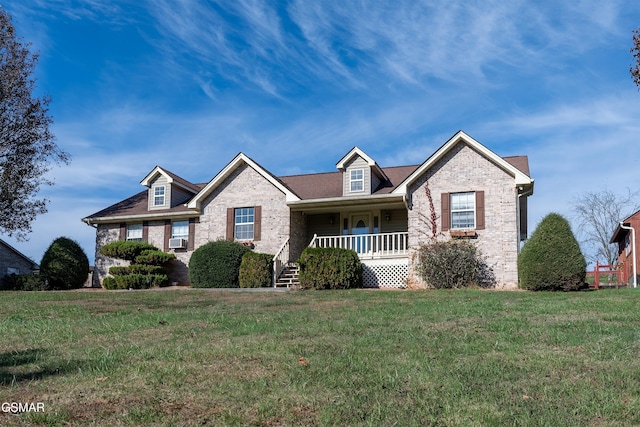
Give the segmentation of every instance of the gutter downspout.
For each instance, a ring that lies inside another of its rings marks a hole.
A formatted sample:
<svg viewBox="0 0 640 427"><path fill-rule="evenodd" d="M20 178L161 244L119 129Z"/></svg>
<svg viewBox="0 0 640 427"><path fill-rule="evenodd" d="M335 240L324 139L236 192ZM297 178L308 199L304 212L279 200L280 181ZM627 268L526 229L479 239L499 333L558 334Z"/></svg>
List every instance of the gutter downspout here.
<svg viewBox="0 0 640 427"><path fill-rule="evenodd" d="M517 206L516 205L517 213L517 223L516 227L517 237L517 252L519 256L521 250L520 245L521 240L522 242L521 235L521 215L520 202L520 198L524 196L530 196L533 192L533 188L532 188L522 193L518 193L516 202ZM518 189L520 191L524 190L521 185Z"/></svg>
<svg viewBox="0 0 640 427"><path fill-rule="evenodd" d="M633 287L637 289L637 276L636 257L637 259L636 250L636 243L635 230L633 227L629 226L625 226L623 222L620 222L620 226L622 229L631 230L632 237L632 241L633 263Z"/></svg>

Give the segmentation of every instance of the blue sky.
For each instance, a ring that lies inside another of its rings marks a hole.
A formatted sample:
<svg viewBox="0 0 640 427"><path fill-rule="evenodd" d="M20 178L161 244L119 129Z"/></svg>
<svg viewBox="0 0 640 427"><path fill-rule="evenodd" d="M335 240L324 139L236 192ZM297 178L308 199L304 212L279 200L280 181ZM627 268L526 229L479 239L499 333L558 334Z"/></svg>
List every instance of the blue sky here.
<svg viewBox="0 0 640 427"><path fill-rule="evenodd" d="M41 54L37 69L38 91L52 95L51 111L58 144L72 155L71 165L52 168L55 186L42 188L41 194L50 199L49 212L36 220L28 243L2 237L37 262L53 239L63 235L78 240L93 261L96 232L80 219L142 190L140 180L157 164L193 182L207 182L241 150L276 175L329 171L356 144L383 166L421 163L458 130L463 130L501 156L528 155L536 192L530 199L530 232L545 214L557 212L571 218L573 201L586 191L639 189L640 131L640 94L630 78L632 30L640 26L640 1L624 1L415 1L250 1L137 0L105 2L101 0L0 0L0 4L13 16L17 32Z"/></svg>

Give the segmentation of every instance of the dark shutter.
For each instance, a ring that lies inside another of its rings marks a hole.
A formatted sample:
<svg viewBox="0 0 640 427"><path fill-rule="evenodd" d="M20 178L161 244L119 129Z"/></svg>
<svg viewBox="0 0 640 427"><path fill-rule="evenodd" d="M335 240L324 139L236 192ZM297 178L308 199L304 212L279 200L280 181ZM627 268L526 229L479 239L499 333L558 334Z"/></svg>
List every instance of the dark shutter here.
<svg viewBox="0 0 640 427"><path fill-rule="evenodd" d="M475 191L476 215L476 221L475 230L481 230L485 229L485 212L484 195L484 191Z"/></svg>
<svg viewBox="0 0 640 427"><path fill-rule="evenodd" d="M261 206L255 206L254 209L254 241L258 241L261 240Z"/></svg>
<svg viewBox="0 0 640 427"><path fill-rule="evenodd" d="M187 250L192 251L194 250L195 230L195 228L196 218L190 218L189 220L188 233L188 245Z"/></svg>
<svg viewBox="0 0 640 427"><path fill-rule="evenodd" d="M164 251L168 251L169 249L169 240L171 237L171 233L172 227L171 220L165 220L164 231Z"/></svg>
<svg viewBox="0 0 640 427"><path fill-rule="evenodd" d="M441 221L442 231L448 231L450 228L450 193L441 193Z"/></svg>
<svg viewBox="0 0 640 427"><path fill-rule="evenodd" d="M126 240L126 223L120 223L119 228L119 240Z"/></svg>
<svg viewBox="0 0 640 427"><path fill-rule="evenodd" d="M234 208L227 208L227 212L226 233L226 239L229 240L234 240L234 229L235 217L234 212L235 212Z"/></svg>
<svg viewBox="0 0 640 427"><path fill-rule="evenodd" d="M144 242L148 242L148 228L149 224L148 221L143 221L142 230L142 241Z"/></svg>

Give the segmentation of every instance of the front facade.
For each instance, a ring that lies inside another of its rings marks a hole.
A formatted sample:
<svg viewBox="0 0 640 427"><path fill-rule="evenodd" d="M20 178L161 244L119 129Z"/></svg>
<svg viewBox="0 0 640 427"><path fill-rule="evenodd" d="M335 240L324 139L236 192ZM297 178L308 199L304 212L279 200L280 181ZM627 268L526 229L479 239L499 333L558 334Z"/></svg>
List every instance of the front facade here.
<svg viewBox="0 0 640 427"><path fill-rule="evenodd" d="M502 158L463 132L458 132L422 164L384 168L356 146L337 162L335 172L276 177L241 152L207 184L193 184L157 166L141 182L146 188L143 192L83 219L86 223L95 227L97 235L96 246L95 280L100 282L119 261L103 257L99 252L103 245L118 239L147 241L166 251L174 252L178 258L170 279L179 284L188 284L188 261L193 250L209 241L231 239L251 245L255 251L273 254L276 277L288 263L295 261L306 246L344 247L356 250L363 262L365 286L400 288L425 286L416 275L416 247L432 239L469 238L475 241L495 273L498 285L505 288L517 287L517 257L520 241L527 236L527 197L533 193L533 179L529 177L528 162L525 156Z"/></svg>
<svg viewBox="0 0 640 427"><path fill-rule="evenodd" d="M623 220L616 228L610 242L617 245L618 263L624 270L624 277L628 279L628 284L631 285L634 283L634 263L637 271L640 270L640 258L637 253L638 248L640 248L639 234L640 232L640 210ZM636 285L639 280L636 276Z"/></svg>

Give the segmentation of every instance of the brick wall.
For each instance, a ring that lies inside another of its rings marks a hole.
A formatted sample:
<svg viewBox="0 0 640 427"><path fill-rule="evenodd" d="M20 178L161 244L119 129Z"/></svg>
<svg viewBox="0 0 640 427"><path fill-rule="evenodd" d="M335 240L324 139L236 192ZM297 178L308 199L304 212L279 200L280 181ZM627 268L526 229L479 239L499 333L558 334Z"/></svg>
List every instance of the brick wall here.
<svg viewBox="0 0 640 427"><path fill-rule="evenodd" d="M517 194L513 177L466 144L460 143L452 149L408 189L412 203L412 209L408 212L409 230L409 244L413 249L410 258L409 275L413 285L424 286L416 274L416 263L415 248L422 242L426 242L430 235L429 227L425 220L431 215L424 185L428 179L433 202L438 219L438 231L442 232L441 217L441 193L485 191L485 230L477 230L477 239L474 240L496 275L498 287L505 288L517 288L517 268L518 238L517 223ZM446 231L439 239L448 239L450 234Z"/></svg>
<svg viewBox="0 0 640 427"><path fill-rule="evenodd" d="M290 213L286 201L285 194L275 187L261 175L248 165L241 165L202 202L202 214L195 230L196 238L194 246L198 247L207 242L227 238L226 233L227 208L233 208L261 206L261 239L254 242L256 252L275 254L288 237L290 228Z"/></svg>

